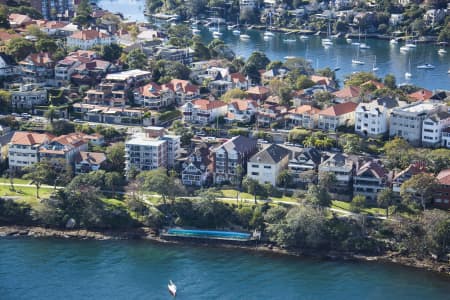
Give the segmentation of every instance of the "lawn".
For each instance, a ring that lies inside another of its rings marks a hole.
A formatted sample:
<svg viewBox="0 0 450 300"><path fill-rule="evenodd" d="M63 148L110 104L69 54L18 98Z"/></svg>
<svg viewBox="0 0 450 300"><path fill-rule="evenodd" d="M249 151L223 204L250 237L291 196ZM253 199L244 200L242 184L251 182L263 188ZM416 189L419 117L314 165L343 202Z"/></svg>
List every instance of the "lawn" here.
<svg viewBox="0 0 450 300"><path fill-rule="evenodd" d="M223 193L223 197L230 198L236 198L238 191L233 189L224 189L219 191ZM296 199L293 198L288 196L276 197L271 197L270 195L269 200L276 201L292 202L296 202ZM245 192L241 192L240 195L240 199L243 199L254 200L254 196L250 194ZM261 200L261 196L257 196L257 200ZM262 199L265 200L267 199Z"/></svg>
<svg viewBox="0 0 450 300"><path fill-rule="evenodd" d="M4 197L6 196L13 197L17 197L17 201L21 201L30 204L32 207L37 205L40 202L36 198L36 191L35 187L15 187L15 191L11 191L9 186L0 185L0 196ZM51 194L53 190L52 188L40 188L39 193L41 198L48 198Z"/></svg>
<svg viewBox="0 0 450 300"><path fill-rule="evenodd" d="M18 178L14 178L13 182L15 183L13 184L30 184L30 180L27 180ZM10 184L10 180L11 179L7 178L0 177L0 183Z"/></svg>
<svg viewBox="0 0 450 300"><path fill-rule="evenodd" d="M340 209L348 211L351 211L349 202L340 201L336 200L333 200L332 203L332 208ZM365 208L360 212L364 212L371 215L385 215L385 209L373 207L369 208Z"/></svg>

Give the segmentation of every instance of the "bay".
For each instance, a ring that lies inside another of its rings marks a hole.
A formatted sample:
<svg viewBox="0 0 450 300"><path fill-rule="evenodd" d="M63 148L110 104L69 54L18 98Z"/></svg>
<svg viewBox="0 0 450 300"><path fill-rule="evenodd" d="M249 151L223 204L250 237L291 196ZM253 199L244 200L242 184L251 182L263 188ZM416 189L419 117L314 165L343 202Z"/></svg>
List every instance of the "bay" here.
<svg viewBox="0 0 450 300"><path fill-rule="evenodd" d="M18 238L20 239L0 239L0 299L171 299L166 287L169 278L178 285L177 299L450 299L450 280L438 274L389 264L333 261L275 255L236 249L226 249L176 245L157 244L145 241L86 241Z"/></svg>
<svg viewBox="0 0 450 300"><path fill-rule="evenodd" d="M448 53L444 55L438 55L439 46L429 44L418 44L416 48L404 54L399 50L403 43L391 47L388 41L375 39L361 40L369 45L370 49L360 51L358 59L364 61L365 65L355 65L351 62L357 55L357 47L348 43L343 38L335 40L334 45L326 49L322 46L320 37L312 36L306 41L300 40L297 35L296 42L288 43L282 41L287 37L283 34L276 32L274 37L266 42L263 38L263 31L249 30L244 32L250 36L250 40L244 41L230 31L222 28L223 35L221 39L239 56L246 58L250 56L253 51L263 51L272 60L283 60L287 56L300 56L310 60L314 68L340 68L336 75L342 84L346 75L359 71L365 71L372 72L375 63L379 69L375 74L382 79L387 74L395 75L398 84L412 84L432 90L441 89L450 89L450 74L446 73L450 70L450 49L447 48ZM150 20L143 15L146 0L97 0L96 2L99 6L112 12L120 12L128 19L141 21ZM212 40L212 32L206 28L202 28L201 33L202 38L206 43ZM436 68L431 70L423 70L417 69L417 65L432 64ZM404 75L406 71L412 73L412 78L406 79Z"/></svg>

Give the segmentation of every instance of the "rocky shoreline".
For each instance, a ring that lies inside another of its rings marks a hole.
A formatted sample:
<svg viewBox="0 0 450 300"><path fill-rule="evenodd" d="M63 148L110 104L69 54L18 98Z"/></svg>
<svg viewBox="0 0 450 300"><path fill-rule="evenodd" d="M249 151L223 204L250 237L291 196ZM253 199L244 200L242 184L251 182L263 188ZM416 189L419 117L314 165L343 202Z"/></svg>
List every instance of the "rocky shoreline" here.
<svg viewBox="0 0 450 300"><path fill-rule="evenodd" d="M263 243L255 246L247 245L230 244L221 242L217 243L211 243L206 241L178 240L169 240L160 238L157 232L147 227L125 230L114 230L92 231L83 229L75 230L67 230L47 228L35 226L0 226L0 238L15 237L44 238L55 238L81 240L97 240L101 241L112 240L147 240L160 243L185 244L191 244L203 246L208 246L228 248L237 248L252 251L257 251L274 254L297 256L305 256L336 260L347 260L392 263L439 273L450 277L450 263L441 262L429 259L419 259L415 257L409 257L403 256L397 253L387 253L381 256L372 256L360 255L352 253L345 253L332 251L321 253L304 251L306 252L291 251Z"/></svg>

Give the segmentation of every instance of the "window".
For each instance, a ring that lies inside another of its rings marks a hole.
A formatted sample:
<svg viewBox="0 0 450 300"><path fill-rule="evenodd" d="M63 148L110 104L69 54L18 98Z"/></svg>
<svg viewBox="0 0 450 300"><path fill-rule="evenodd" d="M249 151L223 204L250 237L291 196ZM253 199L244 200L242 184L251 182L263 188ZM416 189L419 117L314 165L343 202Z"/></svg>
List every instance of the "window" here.
<svg viewBox="0 0 450 300"><path fill-rule="evenodd" d="M259 165L252 165L252 168L259 168Z"/></svg>
<svg viewBox="0 0 450 300"><path fill-rule="evenodd" d="M264 169L271 169L271 166L264 166Z"/></svg>
<svg viewBox="0 0 450 300"><path fill-rule="evenodd" d="M257 172L252 172L251 175L255 176L259 176L259 173Z"/></svg>

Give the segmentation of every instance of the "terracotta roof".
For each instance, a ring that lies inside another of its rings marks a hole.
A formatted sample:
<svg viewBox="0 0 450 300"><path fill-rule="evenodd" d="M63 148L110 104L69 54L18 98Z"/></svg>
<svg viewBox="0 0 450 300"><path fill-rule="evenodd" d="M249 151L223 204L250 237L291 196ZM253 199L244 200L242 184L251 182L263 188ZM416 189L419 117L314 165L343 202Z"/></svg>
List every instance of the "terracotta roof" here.
<svg viewBox="0 0 450 300"><path fill-rule="evenodd" d="M359 96L360 94L360 88L358 87L353 86L348 86L332 94L339 98L354 98Z"/></svg>
<svg viewBox="0 0 450 300"><path fill-rule="evenodd" d="M21 14L13 13L11 13L8 18L10 23L14 23L20 25L27 23L29 23L33 21L29 16Z"/></svg>
<svg viewBox="0 0 450 300"><path fill-rule="evenodd" d="M315 75L311 75L310 79L315 83L318 84L322 84L329 85L334 82L333 81L331 78L324 76Z"/></svg>
<svg viewBox="0 0 450 300"><path fill-rule="evenodd" d="M199 89L198 86L191 84L189 81L185 80L176 79L172 79L169 83L163 85L162 88L165 89L169 89L175 92L178 90L182 90L185 93L198 93Z"/></svg>
<svg viewBox="0 0 450 300"><path fill-rule="evenodd" d="M70 37L74 39L85 40L91 40L99 38L105 38L109 37L109 35L99 31L95 30L81 30L83 31L78 31L71 35Z"/></svg>
<svg viewBox="0 0 450 300"><path fill-rule="evenodd" d="M289 113L296 114L306 114L311 115L318 114L320 111L320 109L313 107L310 105L302 105L290 110L289 109Z"/></svg>
<svg viewBox="0 0 450 300"><path fill-rule="evenodd" d="M243 111L248 109L250 104L254 104L253 105L256 109L257 105L256 101L252 100L244 100L238 99L234 99L229 103L234 106L235 106L236 109L240 111Z"/></svg>
<svg viewBox="0 0 450 300"><path fill-rule="evenodd" d="M371 84L373 85L378 89L384 88L385 86L384 84L378 81L374 80L370 80L364 83L360 85L363 86Z"/></svg>
<svg viewBox="0 0 450 300"><path fill-rule="evenodd" d="M44 23L39 27L50 29L57 29L62 28L69 24L68 22L52 21L48 21Z"/></svg>
<svg viewBox="0 0 450 300"><path fill-rule="evenodd" d="M233 73L231 74L230 75L231 81L234 82L238 82L242 83L246 82L246 77L241 73Z"/></svg>
<svg viewBox="0 0 450 300"><path fill-rule="evenodd" d="M270 91L269 89L263 86L255 86L250 88L246 91L250 94L262 95L265 94L269 93Z"/></svg>
<svg viewBox="0 0 450 300"><path fill-rule="evenodd" d="M14 38L18 38L22 36L20 34L12 33L12 34L5 31L0 31L0 41L5 42L6 42Z"/></svg>
<svg viewBox="0 0 450 300"><path fill-rule="evenodd" d="M152 82L148 84L139 88L139 94L140 94L146 97L157 97L160 95L161 87L161 86L156 83Z"/></svg>
<svg viewBox="0 0 450 300"><path fill-rule="evenodd" d="M358 104L353 102L347 102L345 103L337 104L333 106L331 106L319 112L320 115L333 116L338 116L349 113L355 111L356 108Z"/></svg>
<svg viewBox="0 0 450 300"><path fill-rule="evenodd" d="M99 165L105 162L106 160L107 159L105 154L101 152L86 152L80 151L78 156L75 158L75 162L78 163L84 161L88 162L90 164Z"/></svg>
<svg viewBox="0 0 450 300"><path fill-rule="evenodd" d="M440 184L445 185L446 185L450 186L450 169L444 169L446 170L442 170L436 177Z"/></svg>
<svg viewBox="0 0 450 300"><path fill-rule="evenodd" d="M42 52L38 53L33 53L28 55L24 61L21 61L26 64L28 62L26 61L30 61L36 66L45 66L49 64L53 64L54 62L51 56L52 55L47 52Z"/></svg>
<svg viewBox="0 0 450 300"><path fill-rule="evenodd" d="M433 92L429 90L425 89L421 89L421 90L415 92L408 95L409 98L414 101L422 101L430 99L433 95Z"/></svg>
<svg viewBox="0 0 450 300"><path fill-rule="evenodd" d="M224 102L219 100L209 101L211 100L202 99L198 99L191 102L195 105L200 109L203 110L209 110L228 105Z"/></svg>
<svg viewBox="0 0 450 300"><path fill-rule="evenodd" d="M405 169L401 171L394 176L394 180L402 176L407 173L411 175L411 176L414 175L421 173L425 173L426 171L426 163L422 162L416 162L412 164L411 164Z"/></svg>
<svg viewBox="0 0 450 300"><path fill-rule="evenodd" d="M361 166L356 173L357 176L361 176L362 175L366 172L368 171L372 173L376 178L382 178L387 176L387 172L380 164L375 161L370 161Z"/></svg>
<svg viewBox="0 0 450 300"><path fill-rule="evenodd" d="M12 145L13 144L22 145L26 145L30 146L35 145L39 145L45 142L46 142L50 141L53 137L52 135L48 134L41 134L30 132L24 132L18 131L16 132L15 132L11 140Z"/></svg>

